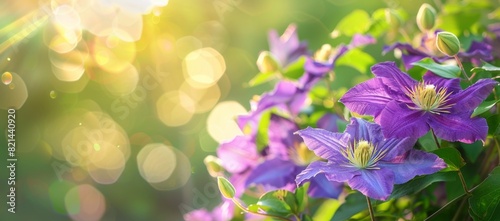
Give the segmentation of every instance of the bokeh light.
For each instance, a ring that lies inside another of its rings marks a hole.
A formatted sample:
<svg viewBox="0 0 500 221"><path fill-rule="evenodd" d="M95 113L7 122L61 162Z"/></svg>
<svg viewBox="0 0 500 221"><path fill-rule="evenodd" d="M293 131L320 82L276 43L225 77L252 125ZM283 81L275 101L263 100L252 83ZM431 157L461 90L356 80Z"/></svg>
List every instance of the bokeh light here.
<svg viewBox="0 0 500 221"><path fill-rule="evenodd" d="M152 186L158 190L173 190L184 186L189 179L191 172L191 165L188 158L181 152L174 148L161 143L151 143L142 148L137 156L137 160L138 168L142 177Z"/></svg>
<svg viewBox="0 0 500 221"><path fill-rule="evenodd" d="M105 199L102 193L94 187L87 184L76 186L69 190L66 195L64 200L66 209L68 213L72 220L77 221L96 221L100 220L104 213L106 209L106 204Z"/></svg>
<svg viewBox="0 0 500 221"><path fill-rule="evenodd" d="M207 120L207 128L208 132L212 138L218 142L223 142L229 140L235 136L243 134L236 122L237 116L247 113L245 109L242 105L235 101L223 101L216 105L210 113Z"/></svg>
<svg viewBox="0 0 500 221"><path fill-rule="evenodd" d="M4 72L1 77L3 84L0 84L0 93L2 97L0 100L0 109L4 109L6 110L10 108L19 109L23 106L28 97L28 91L25 82L21 76L14 72Z"/></svg>
<svg viewBox="0 0 500 221"><path fill-rule="evenodd" d="M226 69L225 61L221 54L212 48L202 48L197 50L193 51L186 55L183 61L183 69L186 79L186 81L194 87L201 87L201 88L213 85L219 80L224 73Z"/></svg>

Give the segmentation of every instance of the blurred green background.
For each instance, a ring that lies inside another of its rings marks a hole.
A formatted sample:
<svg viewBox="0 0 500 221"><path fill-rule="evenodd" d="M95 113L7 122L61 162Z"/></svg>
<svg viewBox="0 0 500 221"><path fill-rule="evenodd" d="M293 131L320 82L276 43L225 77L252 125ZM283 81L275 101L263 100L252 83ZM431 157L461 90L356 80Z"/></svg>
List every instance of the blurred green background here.
<svg viewBox="0 0 500 221"><path fill-rule="evenodd" d="M129 12L122 5L133 5L133 1L35 1L23 0L0 2L0 63L1 73L9 72L13 79L10 84L2 84L0 90L0 127L7 134L7 107L16 107L16 214L8 214L6 203L0 205L0 220L182 220L182 214L193 209L213 207L221 201L214 181L208 174L203 163L204 156L214 153L220 141L227 140L239 133L232 119L248 110L251 96L271 90L272 83L251 87L247 83L258 72L255 62L260 51L268 49L267 32L274 28L281 34L290 23L297 24L299 38L307 42L312 53L326 43L334 45L350 42L348 38L340 37L332 40L330 34L341 18L356 9L362 9L370 14L380 8L403 8L411 19L424 1L306 0L180 0L135 2L140 5L149 6L148 10ZM364 74L350 67L338 66L335 71L344 75L336 84L346 87L353 85ZM380 54L383 41L364 49L378 61L389 59ZM8 171L5 167L0 170L1 194L6 202ZM7 165L7 136L1 136L1 160ZM102 4L99 13L95 13L92 4Z"/></svg>

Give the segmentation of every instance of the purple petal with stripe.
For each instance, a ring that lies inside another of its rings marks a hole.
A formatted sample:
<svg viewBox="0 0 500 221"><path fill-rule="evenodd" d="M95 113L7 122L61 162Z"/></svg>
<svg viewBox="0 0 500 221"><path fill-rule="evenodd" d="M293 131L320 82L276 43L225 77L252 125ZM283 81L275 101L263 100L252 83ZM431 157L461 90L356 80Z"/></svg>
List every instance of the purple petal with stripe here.
<svg viewBox="0 0 500 221"><path fill-rule="evenodd" d="M434 115L429 118L428 122L430 126L434 131L437 137L450 141L458 141L466 143L472 143L478 140L485 141L487 134L488 130L488 126L486 120L478 117L470 118L471 112L463 113L451 115L452 114L444 115Z"/></svg>
<svg viewBox="0 0 500 221"><path fill-rule="evenodd" d="M403 72L396 66L395 62L383 62L375 65L371 68L372 72L378 77L382 77L391 79L395 81L403 91L406 88L413 88L418 82L410 77L410 76Z"/></svg>
<svg viewBox="0 0 500 221"><path fill-rule="evenodd" d="M352 111L360 114L378 116L389 102L393 101L395 99L402 99L406 96L401 92L395 91L388 86L395 83L391 80L383 78L374 78L362 83L357 85L346 92L340 100L347 108Z"/></svg>
<svg viewBox="0 0 500 221"><path fill-rule="evenodd" d="M381 200L386 200L392 192L394 184L394 173L390 169L380 168L382 169L368 170L361 170L360 174L352 178L348 181L348 185L353 189L357 190L366 196L374 199Z"/></svg>
<svg viewBox="0 0 500 221"><path fill-rule="evenodd" d="M394 184L400 184L405 183L412 179L416 176L421 175L425 175L435 173L447 167L446 163L440 158L433 154L418 150L411 150L395 158L388 162L382 161L378 163L378 167L388 168L394 172Z"/></svg>
<svg viewBox="0 0 500 221"><path fill-rule="evenodd" d="M431 114L427 112L423 111L409 109L405 104L394 101L388 103L384 110L382 112L378 121L381 125L384 136L388 138L403 138L407 137L418 138L426 134L430 129L428 123L427 125L427 120Z"/></svg>
<svg viewBox="0 0 500 221"><path fill-rule="evenodd" d="M490 79L481 79L475 83L464 90L459 92L451 97L449 103L456 104L452 107L451 112L454 113L469 112L473 110L483 102L483 100L487 98L490 94L492 90L499 83L495 81Z"/></svg>
<svg viewBox="0 0 500 221"><path fill-rule="evenodd" d="M345 162L346 160L341 151L347 146L349 141L350 135L345 133L335 133L322 129L312 128L308 127L308 128L295 132L302 137L306 146L318 156L333 162Z"/></svg>

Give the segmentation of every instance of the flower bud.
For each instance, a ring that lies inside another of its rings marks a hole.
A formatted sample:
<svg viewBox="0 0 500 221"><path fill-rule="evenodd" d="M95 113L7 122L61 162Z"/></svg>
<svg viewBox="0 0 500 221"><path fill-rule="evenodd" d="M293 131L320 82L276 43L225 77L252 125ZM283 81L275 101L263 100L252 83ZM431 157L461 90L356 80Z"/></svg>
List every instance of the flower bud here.
<svg viewBox="0 0 500 221"><path fill-rule="evenodd" d="M217 176L217 181L219 190L224 197L228 199L230 199L234 198L235 194L235 190L234 187L226 178L219 176L218 178Z"/></svg>
<svg viewBox="0 0 500 221"><path fill-rule="evenodd" d="M205 157L204 162L209 173L212 177L215 177L221 174L222 171L223 173L223 168L221 164L221 160L215 156L209 155Z"/></svg>
<svg viewBox="0 0 500 221"><path fill-rule="evenodd" d="M460 48L460 42L456 36L452 33L448 32L440 32L437 34L436 41L436 45L439 51L449 56L453 56L457 54L459 52Z"/></svg>
<svg viewBox="0 0 500 221"><path fill-rule="evenodd" d="M417 14L416 21L418 26L421 31L427 31L433 29L435 25L436 16L436 12L434 8L430 5L426 3L422 4Z"/></svg>
<svg viewBox="0 0 500 221"><path fill-rule="evenodd" d="M257 63L258 68L261 73L265 73L274 72L279 70L279 64L276 58L273 56L271 52L267 51L264 51L260 53L256 63Z"/></svg>
<svg viewBox="0 0 500 221"><path fill-rule="evenodd" d="M395 10L391 9L386 9L385 11L385 15L386 21L391 27L395 28L399 28L403 22L403 20L398 14Z"/></svg>

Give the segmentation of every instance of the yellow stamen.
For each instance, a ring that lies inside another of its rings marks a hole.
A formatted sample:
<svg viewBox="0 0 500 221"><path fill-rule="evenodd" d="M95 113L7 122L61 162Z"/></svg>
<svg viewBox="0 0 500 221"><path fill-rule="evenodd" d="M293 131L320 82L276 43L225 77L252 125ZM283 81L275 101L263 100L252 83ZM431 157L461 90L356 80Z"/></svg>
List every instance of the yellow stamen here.
<svg viewBox="0 0 500 221"><path fill-rule="evenodd" d="M367 141L362 140L358 142L354 142L352 146L346 148L342 153L344 157L349 160L350 164L358 168L365 169L380 169L376 165L378 161L382 159L386 155L387 150L382 151L378 151L377 148Z"/></svg>
<svg viewBox="0 0 500 221"><path fill-rule="evenodd" d="M320 49L316 52L314 56L314 60L318 61L319 62L325 62L329 60L334 51L334 49L329 44L326 44L322 45L321 49Z"/></svg>
<svg viewBox="0 0 500 221"><path fill-rule="evenodd" d="M407 106L410 108L416 110L423 110L434 114L449 113L449 109L454 105L452 104L447 104L449 99L450 93L447 92L446 88L441 88L436 91L436 87L431 84L426 84L423 82L411 89L407 88L407 92L406 94L412 101L417 107Z"/></svg>

